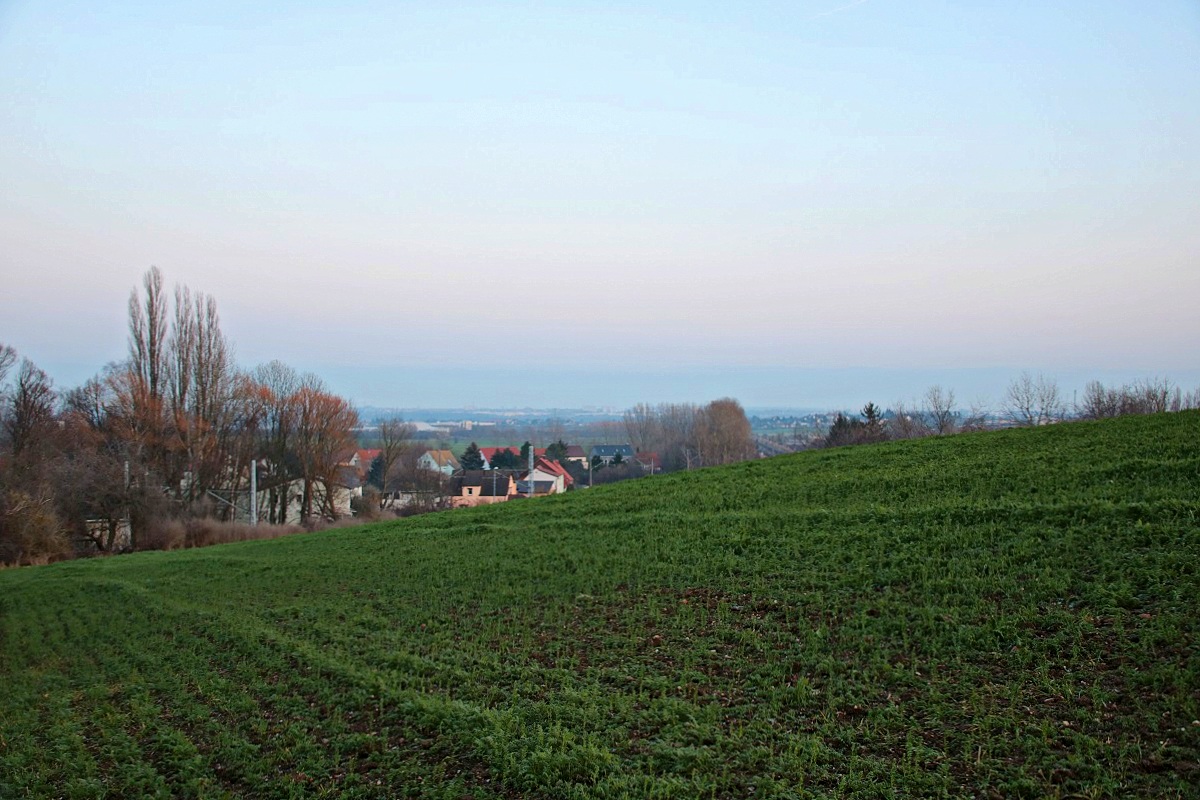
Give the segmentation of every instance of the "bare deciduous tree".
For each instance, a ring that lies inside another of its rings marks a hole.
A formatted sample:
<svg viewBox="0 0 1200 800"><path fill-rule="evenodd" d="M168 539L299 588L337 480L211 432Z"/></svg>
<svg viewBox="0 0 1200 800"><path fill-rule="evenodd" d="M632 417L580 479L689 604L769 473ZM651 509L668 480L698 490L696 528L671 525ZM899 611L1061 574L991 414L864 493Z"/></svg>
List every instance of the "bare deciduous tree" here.
<svg viewBox="0 0 1200 800"><path fill-rule="evenodd" d="M657 446L660 435L658 414L649 404L640 403L623 412L623 420L626 434L629 442L636 452L653 451Z"/></svg>
<svg viewBox="0 0 1200 800"><path fill-rule="evenodd" d="M723 398L711 402L698 412L694 423L696 443L706 466L734 463L752 458L756 453L750 424L740 403L731 398Z"/></svg>
<svg viewBox="0 0 1200 800"><path fill-rule="evenodd" d="M1082 401L1077 408L1077 413L1085 419L1099 419L1131 414L1142 414L1163 413L1185 405L1185 398L1166 378L1153 378L1138 381L1115 388L1106 387L1098 381L1091 381L1086 385Z"/></svg>
<svg viewBox="0 0 1200 800"><path fill-rule="evenodd" d="M157 267L152 267L143 277L144 297L140 297L136 289L131 294L129 301L129 340L130 364L135 382L137 401L144 406L138 410L144 415L161 414L166 375L168 322L166 298L163 291L162 276Z"/></svg>
<svg viewBox="0 0 1200 800"><path fill-rule="evenodd" d="M1024 372L1011 383L1007 390L1004 403L1005 411L1014 423L1029 426L1044 425L1062 418L1063 408L1057 382L1039 373L1035 379L1029 372Z"/></svg>
<svg viewBox="0 0 1200 800"><path fill-rule="evenodd" d="M1187 392L1182 391L1182 389L1177 388L1172 403L1171 411L1180 411L1200 408L1200 388Z"/></svg>
<svg viewBox="0 0 1200 800"><path fill-rule="evenodd" d="M1082 401L1076 410L1079 415L1086 419L1103 419L1117 416L1120 411L1120 395L1116 390L1107 388L1100 382L1094 380L1087 383L1084 389Z"/></svg>
<svg viewBox="0 0 1200 800"><path fill-rule="evenodd" d="M416 430L415 426L396 417L380 421L378 428L378 437L381 465L380 469L381 495L382 506L390 505L390 500L394 494L402 468L402 461L405 455L416 448L415 434Z"/></svg>
<svg viewBox="0 0 1200 800"><path fill-rule="evenodd" d="M960 432L969 432L987 430L989 426L988 421L991 411L990 404L986 397L977 397L971 404L969 409L962 418L959 427Z"/></svg>
<svg viewBox="0 0 1200 800"><path fill-rule="evenodd" d="M295 412L295 452L303 484L300 514L302 521L308 522L319 516L330 518L336 517L335 495L341 479L339 466L357 444L353 429L358 425L358 415L344 399L326 392L321 381L314 376L306 376L292 401Z"/></svg>
<svg viewBox="0 0 1200 800"><path fill-rule="evenodd" d="M259 473L259 488L267 492L267 519L273 523L285 523L289 516L290 484L301 475L293 446L296 423L296 412L294 401L300 388L300 379L291 367L277 360L257 367L251 375L257 402L261 410L260 439L258 456L262 461Z"/></svg>
<svg viewBox="0 0 1200 800"><path fill-rule="evenodd" d="M71 554L66 529L55 508L55 486L49 473L61 442L54 412L56 397L50 378L28 359L23 359L11 388L0 393L0 443L8 452L0 461L0 564L26 564L66 557ZM16 352L10 347L0 346L0 383L15 364Z"/></svg>
<svg viewBox="0 0 1200 800"><path fill-rule="evenodd" d="M893 416L888 421L886 427L889 439L912 439L930 435L931 431L926 424L923 413L904 402L896 402L894 406Z"/></svg>
<svg viewBox="0 0 1200 800"><path fill-rule="evenodd" d="M178 287L175 294L175 310L168 350L168 370L170 393L173 449L183 461L171 474L185 474L191 477L180 489L182 499L191 503L213 489L234 490L240 473L231 463L236 426L244 411L236 401L244 397L235 391L236 383L227 342L221 329L215 299L202 293L194 295L185 287Z"/></svg>
<svg viewBox="0 0 1200 800"><path fill-rule="evenodd" d="M26 358L22 364L9 400L3 424L3 430L14 458L19 457L44 442L54 421L54 408L56 397L51 381L47 375Z"/></svg>
<svg viewBox="0 0 1200 800"><path fill-rule="evenodd" d="M942 435L954 433L956 429L957 412L954 391L945 389L941 386L935 384L926 391L922 408L922 415L927 426L933 434Z"/></svg>
<svg viewBox="0 0 1200 800"><path fill-rule="evenodd" d="M1126 413L1138 413L1143 414L1166 413L1170 408L1170 398L1173 386L1170 380L1163 378L1148 378L1136 382L1128 389L1127 394L1130 399L1131 410Z"/></svg>
<svg viewBox="0 0 1200 800"><path fill-rule="evenodd" d="M636 452L655 452L663 472L738 461L753 457L756 452L749 422L740 404L732 398L722 398L702 407L685 403L664 403L654 407L641 403L625 412L623 422L624 433Z"/></svg>
<svg viewBox="0 0 1200 800"><path fill-rule="evenodd" d="M658 453L664 471L697 468L704 465L695 440L696 419L698 406L688 403L665 403L658 406L659 444L654 448Z"/></svg>
<svg viewBox="0 0 1200 800"><path fill-rule="evenodd" d="M0 383L2 385L8 373L17 360L17 353L14 348L8 345L0 344Z"/></svg>

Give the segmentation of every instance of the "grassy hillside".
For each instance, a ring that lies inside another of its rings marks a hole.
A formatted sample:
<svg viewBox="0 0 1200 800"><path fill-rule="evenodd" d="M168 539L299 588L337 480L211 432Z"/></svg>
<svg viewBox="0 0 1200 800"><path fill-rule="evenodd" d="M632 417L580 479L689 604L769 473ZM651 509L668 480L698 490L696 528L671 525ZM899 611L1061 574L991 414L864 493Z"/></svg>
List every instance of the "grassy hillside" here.
<svg viewBox="0 0 1200 800"><path fill-rule="evenodd" d="M129 797L727 797L1200 797L1200 414L1184 413L818 452L621 484L569 495L277 540L0 572L0 796Z"/></svg>

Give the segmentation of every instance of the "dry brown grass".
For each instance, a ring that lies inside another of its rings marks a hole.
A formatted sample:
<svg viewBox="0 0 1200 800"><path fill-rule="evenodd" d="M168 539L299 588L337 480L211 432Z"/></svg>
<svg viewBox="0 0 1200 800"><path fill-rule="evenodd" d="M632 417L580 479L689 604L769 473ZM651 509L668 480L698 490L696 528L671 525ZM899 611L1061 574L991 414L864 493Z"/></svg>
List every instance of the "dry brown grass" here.
<svg viewBox="0 0 1200 800"><path fill-rule="evenodd" d="M204 518L185 520L158 520L151 524L139 537L137 550L170 550L201 547L253 540L272 539L304 531L303 527L295 525L272 525L264 524L253 526L245 523L227 522Z"/></svg>

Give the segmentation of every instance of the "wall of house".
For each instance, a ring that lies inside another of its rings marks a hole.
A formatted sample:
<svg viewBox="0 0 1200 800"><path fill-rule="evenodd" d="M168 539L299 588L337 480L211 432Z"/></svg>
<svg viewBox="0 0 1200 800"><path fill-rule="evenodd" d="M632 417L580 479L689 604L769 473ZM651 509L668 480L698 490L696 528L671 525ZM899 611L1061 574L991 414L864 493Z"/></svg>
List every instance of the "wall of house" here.
<svg viewBox="0 0 1200 800"><path fill-rule="evenodd" d="M546 472L539 468L533 470L534 481L553 481L555 485L554 492L561 493L565 491L565 481L561 475Z"/></svg>

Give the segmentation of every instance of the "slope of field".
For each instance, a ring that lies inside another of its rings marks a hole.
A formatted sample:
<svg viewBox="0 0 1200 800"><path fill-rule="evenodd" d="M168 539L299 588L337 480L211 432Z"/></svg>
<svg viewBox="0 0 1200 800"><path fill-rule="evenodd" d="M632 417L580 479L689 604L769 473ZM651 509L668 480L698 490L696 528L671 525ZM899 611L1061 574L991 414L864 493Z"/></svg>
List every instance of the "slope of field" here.
<svg viewBox="0 0 1200 800"><path fill-rule="evenodd" d="M658 797L1198 797L1200 781L1200 413L1183 413L817 452L621 484L560 497L205 550L137 555L0 572L0 797Z"/></svg>

